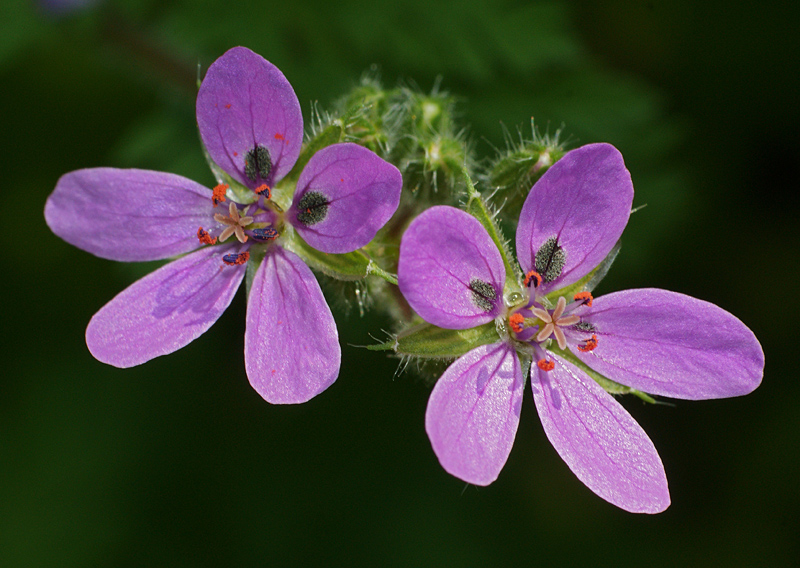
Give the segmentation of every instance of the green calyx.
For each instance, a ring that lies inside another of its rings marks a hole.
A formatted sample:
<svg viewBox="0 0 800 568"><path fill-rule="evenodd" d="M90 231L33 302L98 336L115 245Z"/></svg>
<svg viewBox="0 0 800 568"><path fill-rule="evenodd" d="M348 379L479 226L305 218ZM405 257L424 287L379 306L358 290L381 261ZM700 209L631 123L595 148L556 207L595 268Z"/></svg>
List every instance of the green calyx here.
<svg viewBox="0 0 800 568"><path fill-rule="evenodd" d="M454 359L479 346L498 342L500 338L494 322L489 323L473 328L462 330L443 329L428 323L422 323L405 330L386 342L378 345L367 346L367 349L375 351L391 351L398 355L422 358Z"/></svg>

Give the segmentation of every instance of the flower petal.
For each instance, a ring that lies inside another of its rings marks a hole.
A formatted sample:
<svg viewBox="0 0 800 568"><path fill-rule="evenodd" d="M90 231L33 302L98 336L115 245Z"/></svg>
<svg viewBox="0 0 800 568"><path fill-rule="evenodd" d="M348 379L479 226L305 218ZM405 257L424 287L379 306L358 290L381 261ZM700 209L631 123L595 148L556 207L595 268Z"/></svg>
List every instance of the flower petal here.
<svg viewBox="0 0 800 568"><path fill-rule="evenodd" d="M344 253L353 251L369 243L394 213L399 203L402 186L402 176L397 168L362 146L350 143L342 143L323 148L313 155L299 177L292 206L287 216L303 239L316 249L329 253Z"/></svg>
<svg viewBox="0 0 800 568"><path fill-rule="evenodd" d="M555 368L548 372L532 366L531 383L535 404L547 437L558 453L580 480L597 495L617 506L630 512L655 513L665 510L670 503L666 477L662 463L653 444L644 431L619 403L580 369L554 355Z"/></svg>
<svg viewBox="0 0 800 568"><path fill-rule="evenodd" d="M93 316L87 328L86 339L90 352L100 361L122 368L138 365L157 357L171 353L183 347L205 332L220 316L229 305L245 273L245 266L226 266L221 259L224 254L240 252L239 244L204 248L168 264L136 282L120 293Z"/></svg>
<svg viewBox="0 0 800 568"><path fill-rule="evenodd" d="M251 189L265 183L270 186L289 172L299 156L303 135L303 121L299 102L292 87L278 68L259 55L244 47L234 47L226 52L210 66L198 92L196 111L201 138L213 161L235 179ZM248 154L253 168L252 153L256 147L266 148L271 169L264 179L260 175L258 166L249 171L245 164Z"/></svg>
<svg viewBox="0 0 800 568"><path fill-rule="evenodd" d="M524 383L518 358L513 348L504 343L479 346L459 358L449 367L435 385L429 400L426 413L426 430L434 450L443 468L451 474L469 483L486 486L494 481L506 462L512 447L518 426L524 388Z"/></svg>
<svg viewBox="0 0 800 568"><path fill-rule="evenodd" d="M518 259L525 272L535 269L536 253L553 237L565 254L564 264L559 276L550 281L546 277L542 290L543 294L575 282L587 274L603 260L622 234L629 218L633 197L632 181L619 152L610 144L590 144L568 152L550 168L532 188L522 208L516 238Z"/></svg>
<svg viewBox="0 0 800 568"><path fill-rule="evenodd" d="M652 394L693 400L739 396L753 391L760 383L763 375L764 357L760 344L752 332L737 318L713 304L677 293L658 289L639 289L618 292L594 299L593 305L580 315L595 326L599 344L593 351L574 353L589 366L616 382Z"/></svg>
<svg viewBox="0 0 800 568"><path fill-rule="evenodd" d="M245 336L245 366L251 385L264 399L273 404L293 404L306 402L329 387L337 379L341 358L341 351L335 322L317 281L309 268L296 255L277 246L273 246L258 269L251 287L247 311L247 324Z"/></svg>
<svg viewBox="0 0 800 568"><path fill-rule="evenodd" d="M399 287L409 304L425 321L446 329L467 329L489 322L499 314L503 304L502 296L506 275L501 255L486 231L477 219L458 209L446 206L436 206L425 211L412 222L403 236L400 248L398 271Z"/></svg>
<svg viewBox="0 0 800 568"><path fill-rule="evenodd" d="M190 180L174 174L133 169L96 168L75 171L62 176L47 201L44 213L47 224L55 234L75 246L103 258L121 261L146 261L163 259L196 249L199 245L197 234L198 228L207 227L213 223L212 191Z"/></svg>

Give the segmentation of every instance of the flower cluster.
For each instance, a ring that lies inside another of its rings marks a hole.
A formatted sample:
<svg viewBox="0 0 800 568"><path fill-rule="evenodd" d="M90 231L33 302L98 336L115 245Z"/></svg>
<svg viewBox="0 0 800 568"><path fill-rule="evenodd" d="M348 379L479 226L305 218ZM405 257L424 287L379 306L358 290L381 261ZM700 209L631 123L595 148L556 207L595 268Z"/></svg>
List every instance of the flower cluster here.
<svg viewBox="0 0 800 568"><path fill-rule="evenodd" d="M566 152L555 138L535 136L503 153L478 176L505 197L504 222L516 223L516 262L487 203L472 183L475 161L452 117L453 99L436 88L428 95L404 88L387 91L367 77L330 115L317 112L310 136L305 141L301 108L291 85L275 66L243 46L229 50L209 68L197 95L197 122L203 146L217 184L212 189L172 173L104 168L80 170L64 175L47 201L44 217L55 235L99 257L122 261L174 260L124 290L92 317L86 332L87 347L98 360L119 367L132 367L179 349L206 331L229 305L242 280L248 284L244 355L247 375L254 389L271 404L302 403L327 389L338 377L341 355L336 323L311 268L333 279L352 282L361 309L365 292L397 323L397 334L384 344L369 346L404 358L449 363L431 392L424 423L434 451L445 470L466 482L487 486L499 476L513 446L527 382L547 437L576 476L602 498L630 512L662 512L670 502L663 465L650 439L613 395L630 393L652 402L652 395L695 400L745 395L760 385L765 358L753 333L733 315L707 302L659 289L628 290L594 298L592 292L614 260L633 205L633 185L620 153L609 144L592 144Z"/></svg>

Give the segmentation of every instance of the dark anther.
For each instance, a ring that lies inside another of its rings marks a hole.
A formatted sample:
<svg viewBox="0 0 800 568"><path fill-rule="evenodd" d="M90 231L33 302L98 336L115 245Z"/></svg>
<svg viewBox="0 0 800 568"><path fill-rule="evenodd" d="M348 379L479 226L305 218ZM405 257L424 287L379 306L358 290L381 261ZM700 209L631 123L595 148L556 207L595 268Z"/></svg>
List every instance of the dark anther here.
<svg viewBox="0 0 800 568"><path fill-rule="evenodd" d="M497 298L497 293L492 284L478 279L474 279L470 281L469 286L472 292L472 300L477 306L487 312L491 312L494 308L494 303Z"/></svg>
<svg viewBox="0 0 800 568"><path fill-rule="evenodd" d="M224 255L222 260L225 264L230 266L239 265L244 265L249 259L250 253L246 251L239 253L231 253Z"/></svg>
<svg viewBox="0 0 800 568"><path fill-rule="evenodd" d="M268 241L269 240L274 240L279 236L279 232L273 227L267 227L265 228L257 228L252 230L252 235L255 239Z"/></svg>
<svg viewBox="0 0 800 568"><path fill-rule="evenodd" d="M596 332L596 327L592 324L588 322L582 321L574 325L576 330L587 332Z"/></svg>
<svg viewBox="0 0 800 568"><path fill-rule="evenodd" d="M297 219L306 226L310 226L318 223L324 220L327 216L329 205L329 201L325 195L316 191L309 191L303 195L297 206L298 211L297 215Z"/></svg>
<svg viewBox="0 0 800 568"><path fill-rule="evenodd" d="M259 176L263 180L267 180L272 168L272 165L269 152L267 148L259 145L255 147L246 154L245 159L245 175L254 183Z"/></svg>
<svg viewBox="0 0 800 568"><path fill-rule="evenodd" d="M566 254L561 246L558 245L556 237L551 237L540 247L535 256L535 270L541 275L544 282L551 282L560 276L566 261Z"/></svg>

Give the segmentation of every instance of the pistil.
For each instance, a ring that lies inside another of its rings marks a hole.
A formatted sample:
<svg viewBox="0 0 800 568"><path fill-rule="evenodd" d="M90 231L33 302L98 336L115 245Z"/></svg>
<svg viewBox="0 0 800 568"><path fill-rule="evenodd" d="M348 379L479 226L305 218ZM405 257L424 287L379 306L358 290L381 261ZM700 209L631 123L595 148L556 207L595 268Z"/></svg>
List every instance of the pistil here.
<svg viewBox="0 0 800 568"><path fill-rule="evenodd" d="M250 216L241 216L239 211L235 203L230 203L229 208L229 216L225 216L221 214L215 214L214 219L218 222L227 226L219 236L219 242L223 242L228 239L231 235L235 235L240 243L244 243L248 240L248 236L244 233L244 227L252 223L254 218Z"/></svg>

